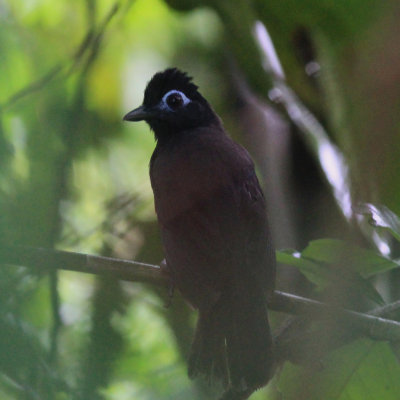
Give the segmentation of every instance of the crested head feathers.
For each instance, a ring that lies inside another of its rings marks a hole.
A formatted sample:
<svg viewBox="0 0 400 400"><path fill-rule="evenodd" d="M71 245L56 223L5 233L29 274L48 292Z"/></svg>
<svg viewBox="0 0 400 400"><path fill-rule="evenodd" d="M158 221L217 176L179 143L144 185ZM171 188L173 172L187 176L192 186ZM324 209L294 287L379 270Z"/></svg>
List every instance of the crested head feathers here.
<svg viewBox="0 0 400 400"><path fill-rule="evenodd" d="M223 131L219 117L217 116L208 102L198 91L198 87L192 82L192 78L185 73L175 68L170 68L160 72L156 73L149 82L145 90L143 104L139 107L125 115L124 120L133 121L145 120L153 131L158 142L167 142L175 137L180 133L192 130L196 133L196 128L211 126Z"/></svg>
<svg viewBox="0 0 400 400"><path fill-rule="evenodd" d="M197 92L198 86L193 83L191 77L176 68L170 68L160 72L156 73L149 82L145 90L143 104L147 106L154 105L158 103L165 93L171 90L176 90L181 91L193 100L202 96Z"/></svg>

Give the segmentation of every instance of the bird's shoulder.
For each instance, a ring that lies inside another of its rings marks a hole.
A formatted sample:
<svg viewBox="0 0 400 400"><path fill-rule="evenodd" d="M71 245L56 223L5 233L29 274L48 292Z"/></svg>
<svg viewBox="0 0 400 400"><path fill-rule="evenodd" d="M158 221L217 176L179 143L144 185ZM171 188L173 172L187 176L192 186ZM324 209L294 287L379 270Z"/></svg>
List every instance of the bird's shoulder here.
<svg viewBox="0 0 400 400"><path fill-rule="evenodd" d="M245 214L263 213L265 207L263 195L256 176L252 159L244 148L232 140L222 129L199 128L189 132L175 142L171 142L166 145L157 145L150 164L150 174L155 200L156 211L161 222L169 220L201 204L214 204L223 201L226 212L230 210L235 211L242 209Z"/></svg>
<svg viewBox="0 0 400 400"><path fill-rule="evenodd" d="M215 184L223 184L238 175L242 171L255 169L253 163L247 151L228 136L222 128L218 127L203 127L192 130L183 133L166 144L157 144L150 163L150 171L152 179L173 180L196 178L204 183Z"/></svg>

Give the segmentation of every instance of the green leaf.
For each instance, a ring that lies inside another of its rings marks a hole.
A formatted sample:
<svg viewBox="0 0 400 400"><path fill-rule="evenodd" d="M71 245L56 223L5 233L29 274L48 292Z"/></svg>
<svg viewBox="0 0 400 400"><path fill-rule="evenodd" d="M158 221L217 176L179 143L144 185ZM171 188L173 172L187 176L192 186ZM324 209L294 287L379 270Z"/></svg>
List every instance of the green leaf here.
<svg viewBox="0 0 400 400"><path fill-rule="evenodd" d="M302 258L302 254L295 250L289 249L282 250L276 251L276 257L278 262L287 265L293 266L299 269L307 278L309 280L318 286L324 286L329 278L329 271L327 271L325 267L303 257Z"/></svg>
<svg viewBox="0 0 400 400"><path fill-rule="evenodd" d="M400 391L400 366L388 344L381 342L373 342L366 339L362 339L340 348L331 353L312 368L299 367L288 363L284 367L278 382L278 386L284 400L361 400L398 400Z"/></svg>
<svg viewBox="0 0 400 400"><path fill-rule="evenodd" d="M367 278L375 275L398 267L398 263L370 249L364 249L341 240L331 239L318 239L320 240L311 241L301 254L304 258L309 259L315 262L320 262L339 265L344 264L353 271L359 273L362 277Z"/></svg>
<svg viewBox="0 0 400 400"><path fill-rule="evenodd" d="M379 254L373 250L358 247L341 240L331 239L320 239L311 242L301 253L291 250L282 250L277 252L277 261L284 264L293 266L297 268L313 283L321 290L325 289L330 285L341 285L344 280L351 286L353 291L359 293L360 296L365 296L371 300L378 304L384 304L384 301L374 286L368 279L377 274L398 267L398 264L392 260Z"/></svg>
<svg viewBox="0 0 400 400"><path fill-rule="evenodd" d="M356 207L355 211L359 214L365 215L369 217L369 222L372 226L386 230L387 230L400 242L400 219L398 216L385 206L381 205L377 206L369 203L363 203Z"/></svg>

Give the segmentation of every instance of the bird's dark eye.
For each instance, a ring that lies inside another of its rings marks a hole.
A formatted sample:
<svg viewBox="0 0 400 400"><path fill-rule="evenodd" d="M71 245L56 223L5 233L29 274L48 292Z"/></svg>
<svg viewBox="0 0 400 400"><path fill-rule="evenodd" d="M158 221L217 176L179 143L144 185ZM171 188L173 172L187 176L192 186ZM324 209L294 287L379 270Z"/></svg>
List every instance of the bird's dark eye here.
<svg viewBox="0 0 400 400"><path fill-rule="evenodd" d="M179 108L183 105L184 105L184 100L180 93L176 92L174 92L167 97L166 100L167 105L172 109L175 110Z"/></svg>
<svg viewBox="0 0 400 400"><path fill-rule="evenodd" d="M160 107L163 109L166 109L171 111L175 111L185 106L191 102L191 101L183 92L176 90L170 90L170 91L166 93L163 97L161 101Z"/></svg>

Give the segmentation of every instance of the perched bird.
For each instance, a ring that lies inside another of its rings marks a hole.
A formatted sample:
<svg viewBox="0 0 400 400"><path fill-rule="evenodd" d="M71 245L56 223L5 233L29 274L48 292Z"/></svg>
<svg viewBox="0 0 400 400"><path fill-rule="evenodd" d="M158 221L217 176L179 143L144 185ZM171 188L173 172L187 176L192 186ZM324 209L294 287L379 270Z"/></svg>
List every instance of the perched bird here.
<svg viewBox="0 0 400 400"><path fill-rule="evenodd" d="M275 258L267 221L265 200L255 173L254 165L247 151L228 136L223 127L220 119L189 77L178 69L172 68L154 75L145 89L143 105L125 115L124 121L146 121L155 134L156 146L150 162L150 175L155 201L155 207L161 231L167 266L173 281L184 297L200 313L189 359L189 377L202 375L209 379L221 378L231 392L249 392L266 384L271 376L273 368L273 348L266 306L267 298L273 291L275 278Z"/></svg>

